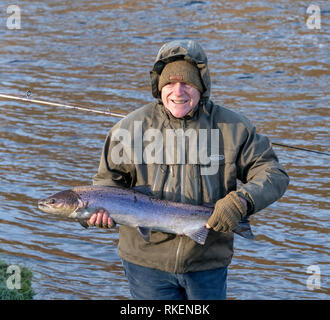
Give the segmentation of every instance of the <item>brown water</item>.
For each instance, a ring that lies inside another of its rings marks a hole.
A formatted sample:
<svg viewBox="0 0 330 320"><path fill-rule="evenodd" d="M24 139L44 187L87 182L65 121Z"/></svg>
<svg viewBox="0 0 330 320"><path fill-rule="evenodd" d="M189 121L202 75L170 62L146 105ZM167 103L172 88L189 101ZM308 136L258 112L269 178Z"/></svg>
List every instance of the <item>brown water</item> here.
<svg viewBox="0 0 330 320"><path fill-rule="evenodd" d="M159 48L164 42L174 39L188 38L200 41L208 55L212 79L212 100L243 113L257 126L259 132L266 134L273 141L329 152L329 4L325 1L318 1L321 11L321 30L311 30L306 27L308 1L119 1L47 1L36 3L26 0L21 2L21 30L6 29L6 9L11 1L2 1L0 5L0 93L25 97L27 91L31 90L31 98L128 113L152 100L149 81L149 71ZM118 233L95 229L84 230L78 223L66 222L41 214L35 206L39 198L67 187L91 183L91 178L96 172L103 142L107 132L119 119L108 116L57 107L0 99L0 259L29 266L34 274L33 286L39 299L129 299L129 293L116 248ZM330 184L328 156L274 147L292 180L284 198L252 217L252 226L257 238L255 242L240 238L235 239L235 255L228 275L228 299L329 299L329 240ZM317 264L321 273L321 288L313 290L308 289L306 283L310 276L306 268Z"/></svg>

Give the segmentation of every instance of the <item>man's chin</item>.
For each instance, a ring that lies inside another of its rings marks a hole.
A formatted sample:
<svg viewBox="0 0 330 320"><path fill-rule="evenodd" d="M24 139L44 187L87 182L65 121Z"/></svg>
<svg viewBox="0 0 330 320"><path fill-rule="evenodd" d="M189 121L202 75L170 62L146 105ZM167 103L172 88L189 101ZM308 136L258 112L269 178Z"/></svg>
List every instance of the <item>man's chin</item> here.
<svg viewBox="0 0 330 320"><path fill-rule="evenodd" d="M175 111L170 113L172 114L172 115L177 118L181 118L185 116L188 112L189 111L183 112L183 111L181 112Z"/></svg>
<svg viewBox="0 0 330 320"><path fill-rule="evenodd" d="M188 107L181 106L177 105L175 105L170 108L169 109L169 110L173 116L177 118L181 118L185 116L191 109Z"/></svg>

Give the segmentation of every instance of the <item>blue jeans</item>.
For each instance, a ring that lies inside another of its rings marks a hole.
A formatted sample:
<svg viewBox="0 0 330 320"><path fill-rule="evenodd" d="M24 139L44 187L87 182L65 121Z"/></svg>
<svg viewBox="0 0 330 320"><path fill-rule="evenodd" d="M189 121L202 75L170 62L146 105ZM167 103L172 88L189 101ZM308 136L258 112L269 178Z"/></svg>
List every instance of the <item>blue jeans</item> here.
<svg viewBox="0 0 330 320"><path fill-rule="evenodd" d="M227 267L197 272L190 272L181 274L175 273L170 273L133 264L126 261L122 260L126 277L127 277L132 298L138 300L222 300L226 299L227 280Z"/></svg>

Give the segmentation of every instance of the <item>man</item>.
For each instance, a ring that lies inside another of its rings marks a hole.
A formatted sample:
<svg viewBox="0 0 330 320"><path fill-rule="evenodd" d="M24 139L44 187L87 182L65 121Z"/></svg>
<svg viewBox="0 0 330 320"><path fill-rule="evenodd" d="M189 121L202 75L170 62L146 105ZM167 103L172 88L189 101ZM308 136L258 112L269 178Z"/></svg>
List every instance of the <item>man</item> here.
<svg viewBox="0 0 330 320"><path fill-rule="evenodd" d="M210 229L205 245L200 245L187 237L159 232L151 232L150 242L146 242L134 227L120 226L118 251L123 263L133 299L226 299L226 288L227 268L231 261L233 253L233 230L242 218L261 210L281 197L287 188L289 179L276 157L267 138L258 134L253 126L245 117L214 103L209 99L211 85L206 55L199 44L190 40L168 42L160 49L151 73L152 94L156 100L133 112L114 126L110 131L105 141L98 171L93 182L97 185L114 185L126 187L141 186L149 186L154 196L163 199L194 204L215 204L213 212L205 226ZM153 161L148 161L143 157L137 155L136 145L140 145L146 152L148 139L141 139L137 133L146 134L152 128L156 139L158 131L161 135L163 146L154 145ZM100 227L112 227L114 224L107 212L101 209L90 218L88 224ZM184 143L178 139L175 144L169 137L169 133L186 138L193 132L201 143ZM119 135L129 131L133 140L126 142ZM237 191L237 180L241 180L242 184Z"/></svg>

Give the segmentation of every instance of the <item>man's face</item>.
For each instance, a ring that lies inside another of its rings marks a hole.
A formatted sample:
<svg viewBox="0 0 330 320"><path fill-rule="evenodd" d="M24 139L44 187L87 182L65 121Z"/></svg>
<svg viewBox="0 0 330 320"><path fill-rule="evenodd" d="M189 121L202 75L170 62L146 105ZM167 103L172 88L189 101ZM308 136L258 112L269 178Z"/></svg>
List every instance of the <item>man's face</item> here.
<svg viewBox="0 0 330 320"><path fill-rule="evenodd" d="M199 90L192 86L188 84L180 82L175 82L165 85L162 89L161 94L161 98L164 105L167 110L169 110L172 115L177 118L182 118L194 108L198 103L200 99L200 94Z"/></svg>

